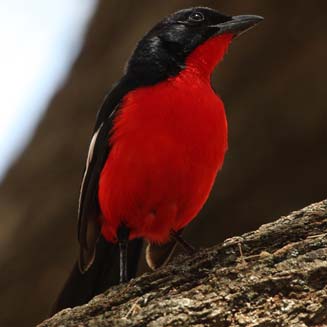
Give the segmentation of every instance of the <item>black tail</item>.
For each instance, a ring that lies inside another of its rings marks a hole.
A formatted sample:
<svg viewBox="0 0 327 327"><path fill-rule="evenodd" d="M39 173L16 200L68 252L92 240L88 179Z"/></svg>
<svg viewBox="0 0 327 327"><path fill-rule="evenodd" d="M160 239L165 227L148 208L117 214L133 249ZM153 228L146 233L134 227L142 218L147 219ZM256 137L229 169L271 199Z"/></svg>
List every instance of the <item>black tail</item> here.
<svg viewBox="0 0 327 327"><path fill-rule="evenodd" d="M119 260L119 249L118 244L113 244L109 243L101 236L97 243L96 256L92 266L83 274L79 271L78 263L75 264L71 273L56 301L52 309L51 315L65 308L78 306L86 303L96 295L102 293L110 287L119 283L119 269L120 265ZM128 243L128 277L131 278L135 277L142 248L142 239L136 239Z"/></svg>

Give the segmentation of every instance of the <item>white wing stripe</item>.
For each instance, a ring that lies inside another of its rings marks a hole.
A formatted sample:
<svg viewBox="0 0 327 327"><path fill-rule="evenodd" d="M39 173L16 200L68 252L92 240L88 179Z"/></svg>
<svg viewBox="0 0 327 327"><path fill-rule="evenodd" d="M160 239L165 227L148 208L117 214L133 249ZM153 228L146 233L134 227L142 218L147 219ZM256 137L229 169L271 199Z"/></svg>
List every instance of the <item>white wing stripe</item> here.
<svg viewBox="0 0 327 327"><path fill-rule="evenodd" d="M94 134L92 138L89 146L88 155L87 157L85 171L83 176L80 190L79 201L78 212L80 216L81 205L81 201L84 185L85 180L88 170L91 161L92 161L94 150L94 148L99 132L103 125L103 123L102 123L99 128Z"/></svg>

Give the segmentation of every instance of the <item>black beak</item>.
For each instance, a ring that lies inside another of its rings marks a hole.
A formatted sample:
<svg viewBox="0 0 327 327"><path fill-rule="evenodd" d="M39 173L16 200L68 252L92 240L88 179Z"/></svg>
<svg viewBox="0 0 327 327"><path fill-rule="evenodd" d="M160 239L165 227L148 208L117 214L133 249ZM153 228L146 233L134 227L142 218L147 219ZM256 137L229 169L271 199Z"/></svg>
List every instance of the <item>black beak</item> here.
<svg viewBox="0 0 327 327"><path fill-rule="evenodd" d="M263 17L255 15L242 15L238 16L234 16L230 18L232 19L228 21L217 25L215 26L218 28L217 35L221 34L230 33L237 35L243 34L245 32L249 30L264 19Z"/></svg>

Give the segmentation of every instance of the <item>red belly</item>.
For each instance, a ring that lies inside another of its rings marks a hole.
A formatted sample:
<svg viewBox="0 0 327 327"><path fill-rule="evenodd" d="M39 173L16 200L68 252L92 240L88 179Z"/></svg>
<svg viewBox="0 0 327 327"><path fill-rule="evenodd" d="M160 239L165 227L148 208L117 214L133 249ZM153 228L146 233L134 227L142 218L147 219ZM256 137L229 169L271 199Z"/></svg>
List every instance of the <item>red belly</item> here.
<svg viewBox="0 0 327 327"><path fill-rule="evenodd" d="M205 203L214 182L217 172L222 165L227 145L227 126L222 102L213 92L209 83L201 81L187 85L182 75L152 87L139 89L128 94L124 99L120 113L115 122L113 134L110 140L111 151L101 175L99 185L99 201L103 217L102 224L102 233L108 241L115 241L117 228L123 223L131 229L130 238L142 237L155 242L165 242L169 237L170 230L178 230L188 224L197 214Z"/></svg>

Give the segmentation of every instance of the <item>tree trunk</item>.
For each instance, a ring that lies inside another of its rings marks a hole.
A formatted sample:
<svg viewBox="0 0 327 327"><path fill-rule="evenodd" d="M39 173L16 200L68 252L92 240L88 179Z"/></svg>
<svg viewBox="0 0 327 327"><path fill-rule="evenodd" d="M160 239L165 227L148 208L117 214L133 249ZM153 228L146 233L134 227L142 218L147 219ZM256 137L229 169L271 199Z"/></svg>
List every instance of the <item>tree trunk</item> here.
<svg viewBox="0 0 327 327"><path fill-rule="evenodd" d="M66 326L199 326L246 326L250 327L277 326L322 326L327 320L327 199L295 212L274 222L262 226L256 231L228 239L223 243L208 249L202 250L192 257L180 256L170 265L153 273L143 275L127 284L111 288L105 293L94 298L88 305L64 310L45 322L41 323L38 327Z"/></svg>

